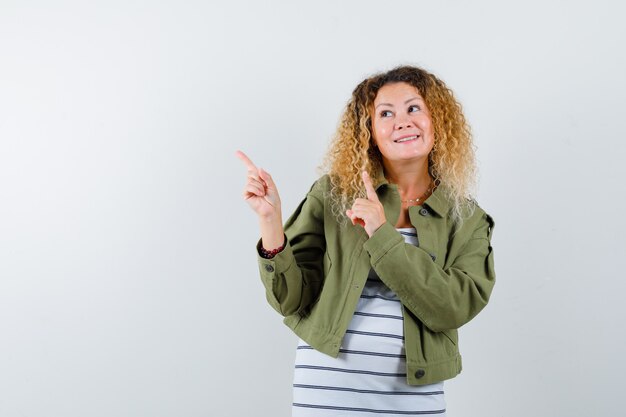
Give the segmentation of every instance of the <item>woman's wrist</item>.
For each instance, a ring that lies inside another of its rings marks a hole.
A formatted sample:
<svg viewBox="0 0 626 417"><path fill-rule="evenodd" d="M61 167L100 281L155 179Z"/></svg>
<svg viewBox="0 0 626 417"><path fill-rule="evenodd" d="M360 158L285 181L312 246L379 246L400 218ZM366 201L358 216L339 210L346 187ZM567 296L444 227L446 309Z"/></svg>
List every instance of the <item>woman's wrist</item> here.
<svg viewBox="0 0 626 417"><path fill-rule="evenodd" d="M285 236L281 217L279 215L270 219L260 218L259 221L262 243L262 247L268 250L279 248L285 241Z"/></svg>
<svg viewBox="0 0 626 417"><path fill-rule="evenodd" d="M263 244L262 243L259 247L259 255L264 258L269 259L273 258L277 254L281 252L286 246L287 240L286 235L283 234L283 241L282 245L276 248L268 250L269 249L264 248Z"/></svg>

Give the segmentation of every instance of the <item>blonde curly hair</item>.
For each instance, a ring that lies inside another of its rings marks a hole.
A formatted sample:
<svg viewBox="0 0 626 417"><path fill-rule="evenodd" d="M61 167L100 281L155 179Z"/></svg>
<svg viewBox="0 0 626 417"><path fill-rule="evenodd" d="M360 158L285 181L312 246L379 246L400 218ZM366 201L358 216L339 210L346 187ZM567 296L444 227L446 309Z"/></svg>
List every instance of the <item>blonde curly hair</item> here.
<svg viewBox="0 0 626 417"><path fill-rule="evenodd" d="M360 172L365 169L373 180L383 171L382 156L378 148L374 144L372 133L372 124L373 104L379 90L386 84L402 82L409 84L416 88L424 100L430 112L434 133L434 145L428 157L429 173L451 202L451 219L460 227L464 217L473 214L475 207L475 201L471 195L476 184L477 169L475 162L475 155L470 128L463 114L461 106L445 83L432 74L421 68L409 66L399 66L387 72L374 75L364 80L355 88L342 116L336 132L322 163L317 171L329 174L331 185L329 197L333 214L341 224L345 224L346 218L345 211L350 208L356 198L364 198L366 194Z"/></svg>

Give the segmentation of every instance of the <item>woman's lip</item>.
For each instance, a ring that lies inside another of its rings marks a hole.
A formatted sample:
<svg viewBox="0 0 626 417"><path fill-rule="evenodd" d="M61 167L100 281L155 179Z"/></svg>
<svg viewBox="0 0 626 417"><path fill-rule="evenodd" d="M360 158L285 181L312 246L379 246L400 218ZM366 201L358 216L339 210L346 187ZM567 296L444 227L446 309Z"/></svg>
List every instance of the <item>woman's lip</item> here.
<svg viewBox="0 0 626 417"><path fill-rule="evenodd" d="M413 137L414 139L412 140L416 140L420 138L420 136L419 134L416 134L412 135L407 135L394 139L395 144L396 143L399 143L400 140ZM410 141L405 141L408 142Z"/></svg>

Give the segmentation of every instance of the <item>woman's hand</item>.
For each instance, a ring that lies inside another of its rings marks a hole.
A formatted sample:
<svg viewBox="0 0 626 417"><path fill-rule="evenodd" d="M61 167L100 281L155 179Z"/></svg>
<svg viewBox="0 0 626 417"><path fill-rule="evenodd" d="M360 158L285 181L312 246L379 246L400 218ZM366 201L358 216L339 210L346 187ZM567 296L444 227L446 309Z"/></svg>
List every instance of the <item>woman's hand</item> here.
<svg viewBox="0 0 626 417"><path fill-rule="evenodd" d="M346 211L347 216L351 219L353 225L359 224L363 227L370 238L380 226L386 222L386 219L383 207L379 200L370 178L366 171L362 171L362 176L365 186L367 194L367 199L359 198L356 199L351 209Z"/></svg>
<svg viewBox="0 0 626 417"><path fill-rule="evenodd" d="M251 160L241 151L237 151L236 155L246 165L248 176L247 182L244 188L243 197L254 211L263 219L281 218L281 203L278 191L271 175L261 168L257 168Z"/></svg>

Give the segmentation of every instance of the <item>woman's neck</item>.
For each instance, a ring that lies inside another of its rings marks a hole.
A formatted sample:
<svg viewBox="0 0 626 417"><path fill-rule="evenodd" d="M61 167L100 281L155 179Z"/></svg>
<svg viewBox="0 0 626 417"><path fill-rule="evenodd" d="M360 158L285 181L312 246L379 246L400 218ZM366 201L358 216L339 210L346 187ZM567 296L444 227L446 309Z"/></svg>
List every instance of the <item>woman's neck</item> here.
<svg viewBox="0 0 626 417"><path fill-rule="evenodd" d="M421 164L416 165L415 163L390 166L389 164L384 164L385 176L390 183L397 184L401 199L406 200L419 198L425 194L432 185L432 179L429 174L428 169L428 161L424 160Z"/></svg>

